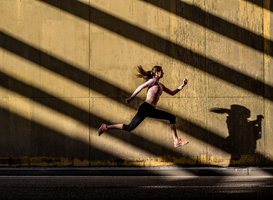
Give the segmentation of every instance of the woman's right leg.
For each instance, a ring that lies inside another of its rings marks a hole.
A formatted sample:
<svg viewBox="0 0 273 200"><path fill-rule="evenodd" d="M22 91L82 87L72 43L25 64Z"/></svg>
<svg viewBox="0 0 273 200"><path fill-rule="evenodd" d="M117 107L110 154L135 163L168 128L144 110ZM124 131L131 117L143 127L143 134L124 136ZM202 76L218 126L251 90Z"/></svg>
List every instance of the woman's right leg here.
<svg viewBox="0 0 273 200"><path fill-rule="evenodd" d="M113 125L106 125L107 130L112 129L122 129L123 128L123 124L115 124Z"/></svg>
<svg viewBox="0 0 273 200"><path fill-rule="evenodd" d="M146 117L141 117L141 114L140 116L138 112L132 120L131 120L130 124L126 125L127 124L122 124L106 125L105 123L105 130L102 132L104 132L110 129L116 129L130 131L134 130ZM100 136L102 134L101 132Z"/></svg>
<svg viewBox="0 0 273 200"><path fill-rule="evenodd" d="M100 128L98 130L98 136L99 136L105 132L110 129L122 129L123 125L124 124L118 124L110 125L102 124Z"/></svg>

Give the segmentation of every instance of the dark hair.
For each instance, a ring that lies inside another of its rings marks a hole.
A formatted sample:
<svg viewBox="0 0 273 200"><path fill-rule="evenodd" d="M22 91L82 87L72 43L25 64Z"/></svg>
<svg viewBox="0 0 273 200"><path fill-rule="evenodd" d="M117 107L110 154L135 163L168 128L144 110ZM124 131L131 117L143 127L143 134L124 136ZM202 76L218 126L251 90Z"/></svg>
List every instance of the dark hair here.
<svg viewBox="0 0 273 200"><path fill-rule="evenodd" d="M162 71L162 67L160 66L155 66L151 69L153 70L146 71L143 69L141 65L139 65L137 71L140 73L136 75L138 78L142 78L146 80L146 81L154 77L156 72L158 72Z"/></svg>

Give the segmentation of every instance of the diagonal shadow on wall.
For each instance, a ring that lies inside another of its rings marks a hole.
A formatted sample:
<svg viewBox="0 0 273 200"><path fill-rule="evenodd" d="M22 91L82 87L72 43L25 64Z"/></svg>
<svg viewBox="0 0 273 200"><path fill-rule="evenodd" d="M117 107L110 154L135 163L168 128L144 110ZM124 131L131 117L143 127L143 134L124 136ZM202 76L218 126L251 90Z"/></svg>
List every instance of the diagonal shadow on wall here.
<svg viewBox="0 0 273 200"><path fill-rule="evenodd" d="M131 94L98 78L88 74L67 63L62 61L11 37L3 33L4 34L3 41L5 41L4 49L11 51L11 52L48 69L63 76L83 85L83 86L88 87L89 85L87 80L91 79L90 89L94 90L105 95L121 104L125 104L123 98L121 97L128 98ZM57 98L38 89L17 80L1 72L2 80L9 80L10 84L2 83L2 86L18 93L28 98L31 98L38 102L62 113L78 120L84 122L89 113L74 106L58 98L58 104L51 104L53 103L37 97L42 97ZM223 149L224 139L216 134L201 127L196 124L192 123L181 117L178 117L178 129L191 135L202 141L204 141L227 152L227 149ZM100 124L107 121L107 119L102 119L90 114L93 119L97 119L90 125L95 128L99 128ZM133 102L127 105L136 110L140 102L142 102L141 98L136 97ZM206 135L209 133L211 140L207 142ZM70 113L81 113L78 119L78 115L74 116ZM50 62L41 62L40 59L47 60ZM63 73L66 71L71 73ZM25 52L29 52L26 55Z"/></svg>
<svg viewBox="0 0 273 200"><path fill-rule="evenodd" d="M24 51L22 54L22 52L18 54L20 55L20 54L24 57L26 57L24 58L31 56L27 54L28 55L24 54L28 51ZM60 69L56 70L56 69L50 69L54 71L55 70L56 73L63 73L61 72L62 70ZM71 76L70 78L75 80L79 78L75 77L74 75L73 77ZM100 83L101 80L95 79L94 77L95 81L95 82ZM60 62L58 63L62 65L55 65L56 66L62 66L64 67L62 62ZM108 83L104 82L108 87L114 87L109 84L108 86ZM48 66L49 67L53 64L50 62ZM64 74L63 75L67 77L70 75ZM119 91L123 94L125 94L122 90ZM56 58L50 57L50 61L52 58L53 60ZM39 57L41 52L37 52L39 53L38 56ZM83 85L84 84L87 82L83 81ZM71 68L72 70L76 70L76 68L73 69ZM20 51L20 49L19 49L16 51ZM56 60L54 61L58 61L60 60ZM67 67L66 63L65 66L66 67ZM88 77L89 79L89 75L87 75ZM128 96L127 93L126 94L126 96ZM205 132L208 130L204 130ZM115 89L119 90L118 88ZM43 57L43 56L44 55L40 56ZM44 56L49 56L47 55L46 55ZM80 76L79 76L77 77L82 77ZM70 67L74 67L72 66L71 66ZM197 124L196 126L198 127ZM9 50L8 48L7 50ZM36 55L35 53L34 55ZM29 59L28 57L27 59ZM35 58L34 60L36 60ZM38 62L40 62L39 60ZM44 64L43 62L42 64ZM54 64L52 65L54 66ZM80 72L79 70L78 72Z"/></svg>
<svg viewBox="0 0 273 200"><path fill-rule="evenodd" d="M1 72L1 85L6 88L18 93L26 97L34 100L39 103L73 118L82 122L88 125L88 123L86 120L89 116L92 120L91 127L98 128L101 123L107 121L107 119L102 119L79 108L61 100L62 99L57 99L57 103L50 102L38 97L43 97L53 99L57 98L44 92L39 89L33 87L15 79ZM38 64L40 60L36 57L40 58L45 57L49 57L51 61L50 63L52 70L61 66L66 70L71 70L69 74L75 74L73 81L75 81L75 77L79 77L88 79L93 77L76 68L62 61L50 56L45 53L16 40L10 40L6 36L4 39L8 41L9 45L18 47L17 51L13 50L12 52ZM219 136L215 133L209 131L203 128L180 117L178 117L178 129L191 135L207 143L223 150L229 152L229 149L225 148L225 139ZM168 154L177 157L180 155L173 151L168 148L163 147L163 148L159 145L150 141L145 141L150 144L145 146L151 147L148 149L144 149L154 154L159 156L163 154L168 155ZM96 90L96 87L102 83L105 87L103 88L109 88L110 91L116 91L120 94L125 94L128 98L129 93L121 90L121 89L116 87L97 78L94 80L98 83L94 85L91 83L91 88ZM139 136L132 134L129 139L125 141L131 143L135 146L143 149L143 142L145 139ZM124 99L109 97L120 103L124 103ZM116 137L122 140L124 140L120 134L113 134L112 136ZM29 53L26 55L22 55L24 51ZM81 79L82 84L88 82ZM140 102L142 100L139 98L135 98ZM209 140L206 139L208 133L209 135ZM56 70L56 73L59 73L59 70ZM80 76L77 76L77 73L80 73ZM137 107L137 104L132 107ZM106 90L107 94L108 89Z"/></svg>
<svg viewBox="0 0 273 200"><path fill-rule="evenodd" d="M68 12L72 14L109 30L131 40L178 60L209 74L249 91L255 94L262 96L271 100L273 100L273 88L270 86L265 84L261 81L248 76L226 66L218 62L201 55L171 42L151 33L117 18L92 7L77 1L73 0L69 0L64 3L60 3L63 1L57 0L39 0ZM90 10L90 16L85 12L81 12L81 10L85 11L89 8ZM265 95L264 90L268 91Z"/></svg>
<svg viewBox="0 0 273 200"><path fill-rule="evenodd" d="M188 4L182 1L176 0L168 0L170 1L162 0L141 0L148 3L149 3L165 10L190 21L198 24L204 27L236 41L259 51L263 53L266 53L273 57L273 52L265 52L264 46L264 42L265 42L272 46L273 45L272 41L266 39L262 36L254 33L234 24L222 19L202 10L198 7L193 5Z"/></svg>

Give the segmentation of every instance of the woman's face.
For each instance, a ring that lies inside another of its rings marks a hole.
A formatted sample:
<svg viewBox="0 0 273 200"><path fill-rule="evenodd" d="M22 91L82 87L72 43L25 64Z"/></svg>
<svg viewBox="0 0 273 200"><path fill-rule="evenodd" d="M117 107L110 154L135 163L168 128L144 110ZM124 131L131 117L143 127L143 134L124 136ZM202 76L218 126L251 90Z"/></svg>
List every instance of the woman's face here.
<svg viewBox="0 0 273 200"><path fill-rule="evenodd" d="M156 77L162 78L164 74L163 70L159 70L161 71L156 72Z"/></svg>

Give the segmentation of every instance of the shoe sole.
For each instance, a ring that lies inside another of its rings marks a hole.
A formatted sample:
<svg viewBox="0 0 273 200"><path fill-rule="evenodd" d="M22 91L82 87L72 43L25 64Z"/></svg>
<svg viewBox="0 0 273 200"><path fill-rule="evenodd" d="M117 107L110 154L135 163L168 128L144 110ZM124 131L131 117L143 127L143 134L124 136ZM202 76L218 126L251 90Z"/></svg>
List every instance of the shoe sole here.
<svg viewBox="0 0 273 200"><path fill-rule="evenodd" d="M186 142L188 143L180 144L173 147L176 147L183 146L188 144L190 142Z"/></svg>
<svg viewBox="0 0 273 200"><path fill-rule="evenodd" d="M98 130L98 136L102 135L100 133L100 131L104 124L102 124Z"/></svg>

